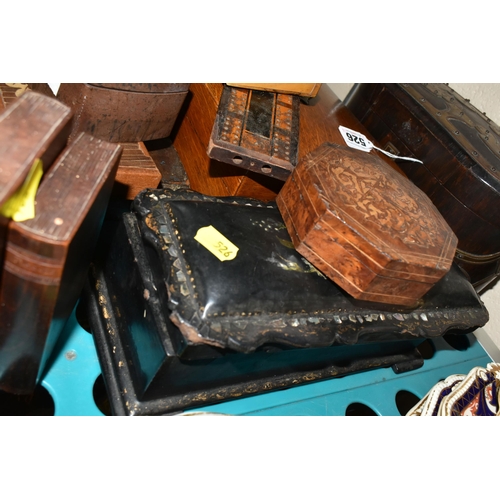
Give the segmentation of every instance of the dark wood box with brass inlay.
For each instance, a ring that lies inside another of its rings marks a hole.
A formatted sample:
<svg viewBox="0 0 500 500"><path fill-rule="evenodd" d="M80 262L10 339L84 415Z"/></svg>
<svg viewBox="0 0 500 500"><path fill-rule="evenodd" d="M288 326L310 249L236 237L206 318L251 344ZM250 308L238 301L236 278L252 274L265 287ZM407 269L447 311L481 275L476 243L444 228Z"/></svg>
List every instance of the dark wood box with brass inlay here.
<svg viewBox="0 0 500 500"><path fill-rule="evenodd" d="M454 260L468 275L476 290L481 291L500 274L500 127L492 121L446 84L357 84L346 99L347 106L386 150L405 156L413 156L423 161L424 165L416 165L410 162L398 161L399 166L412 181L428 195L458 237L458 247Z"/></svg>
<svg viewBox="0 0 500 500"><path fill-rule="evenodd" d="M297 251L356 299L412 306L450 269L456 247L457 238L427 196L406 178L391 168L377 156L335 144L326 143L303 158L277 197L277 203Z"/></svg>

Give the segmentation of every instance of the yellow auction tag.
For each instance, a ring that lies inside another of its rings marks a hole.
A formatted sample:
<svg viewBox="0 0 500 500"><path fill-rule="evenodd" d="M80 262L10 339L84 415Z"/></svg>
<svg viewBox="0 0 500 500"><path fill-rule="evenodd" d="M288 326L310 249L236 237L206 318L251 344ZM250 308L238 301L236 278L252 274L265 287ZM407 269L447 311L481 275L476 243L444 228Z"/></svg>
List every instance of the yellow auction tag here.
<svg viewBox="0 0 500 500"><path fill-rule="evenodd" d="M35 214L35 200L39 184L43 174L43 165L41 160L37 158L34 162L24 182L21 186L0 208L0 214L16 222L20 222L34 218Z"/></svg>
<svg viewBox="0 0 500 500"><path fill-rule="evenodd" d="M19 89L15 91L15 95L16 97L20 97L28 88L28 86L27 84L17 83L6 83L6 86L17 89Z"/></svg>
<svg viewBox="0 0 500 500"><path fill-rule="evenodd" d="M209 226L203 227L198 230L194 238L196 240L220 260L222 261L231 260L235 258L239 249L214 227L211 225Z"/></svg>

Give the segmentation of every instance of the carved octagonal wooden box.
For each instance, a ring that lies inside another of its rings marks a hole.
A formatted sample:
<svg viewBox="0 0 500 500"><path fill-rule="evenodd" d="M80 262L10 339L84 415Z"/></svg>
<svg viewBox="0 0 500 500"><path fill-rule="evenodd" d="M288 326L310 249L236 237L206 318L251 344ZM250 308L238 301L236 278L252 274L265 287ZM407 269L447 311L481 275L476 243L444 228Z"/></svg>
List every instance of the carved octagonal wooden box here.
<svg viewBox="0 0 500 500"><path fill-rule="evenodd" d="M383 160L373 154L330 143L325 143L302 159L278 195L277 204L297 251L356 299L409 306L415 306L420 298L450 269L457 243L456 236L427 196L406 178L385 164Z"/></svg>

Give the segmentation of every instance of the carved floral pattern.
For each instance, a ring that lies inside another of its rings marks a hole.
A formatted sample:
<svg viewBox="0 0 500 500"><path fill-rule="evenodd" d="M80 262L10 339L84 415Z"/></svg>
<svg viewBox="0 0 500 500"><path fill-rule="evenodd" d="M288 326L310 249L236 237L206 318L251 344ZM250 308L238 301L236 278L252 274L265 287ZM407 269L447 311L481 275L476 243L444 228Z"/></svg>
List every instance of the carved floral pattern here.
<svg viewBox="0 0 500 500"><path fill-rule="evenodd" d="M426 248L436 246L438 236L441 232L436 219L436 214L429 199L411 183L394 171L388 172L379 162L378 158L364 153L362 157L356 152L351 155L338 155L334 150L335 158L328 157L325 165L334 188L335 204L356 220L371 226L393 238L399 239L407 245L415 245Z"/></svg>

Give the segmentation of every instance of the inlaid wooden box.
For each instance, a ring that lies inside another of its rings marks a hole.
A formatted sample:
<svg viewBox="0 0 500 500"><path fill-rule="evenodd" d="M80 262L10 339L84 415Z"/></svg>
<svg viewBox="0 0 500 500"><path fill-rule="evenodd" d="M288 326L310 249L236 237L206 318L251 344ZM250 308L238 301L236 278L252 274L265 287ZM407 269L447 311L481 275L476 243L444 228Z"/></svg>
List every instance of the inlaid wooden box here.
<svg viewBox="0 0 500 500"><path fill-rule="evenodd" d="M450 269L458 239L427 196L406 178L391 168L377 156L335 144L325 143L302 159L277 197L277 204L297 251L356 299L409 306L415 306L420 298Z"/></svg>

